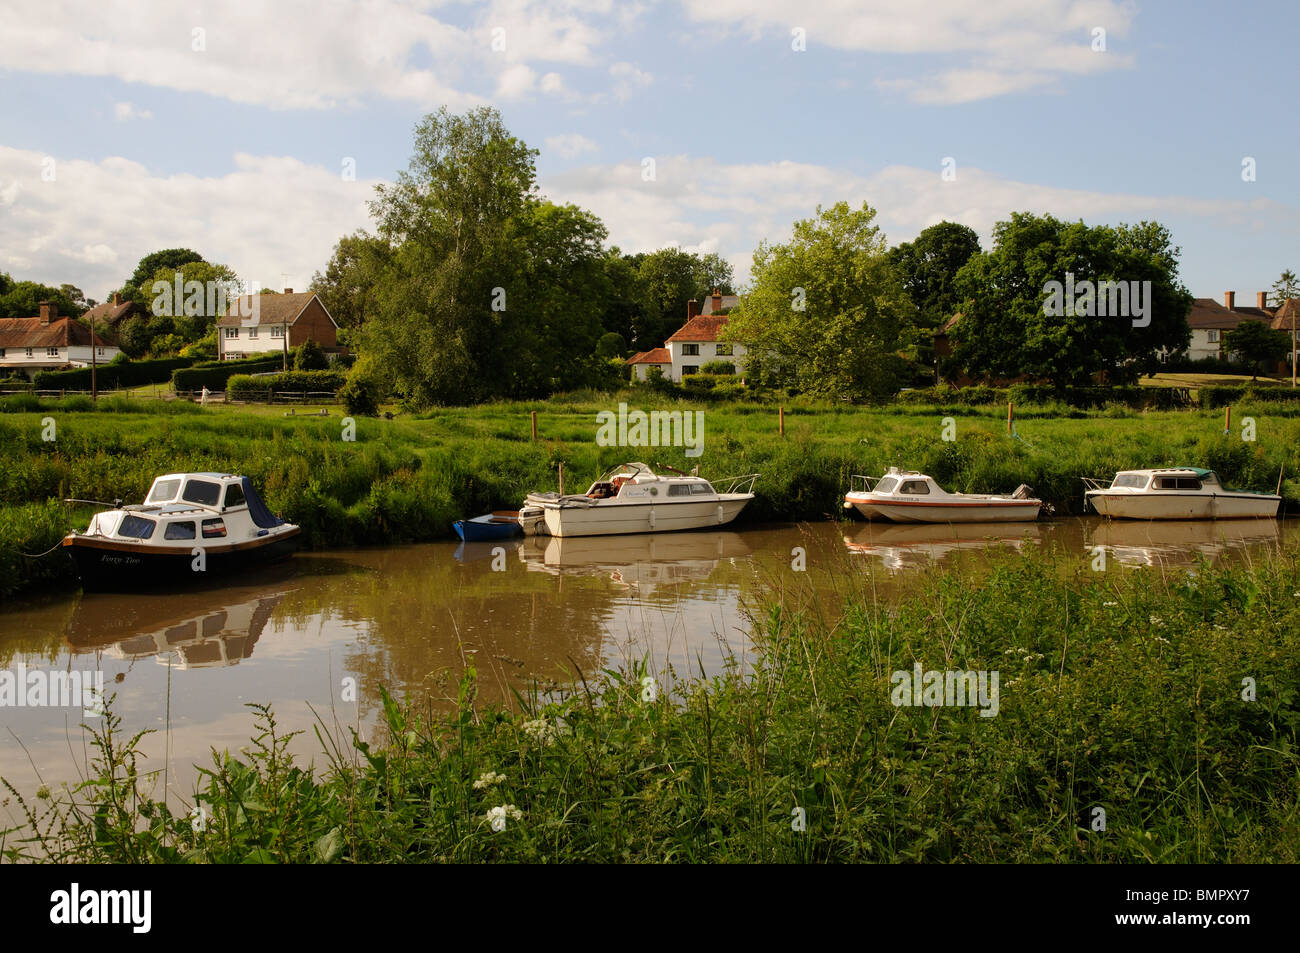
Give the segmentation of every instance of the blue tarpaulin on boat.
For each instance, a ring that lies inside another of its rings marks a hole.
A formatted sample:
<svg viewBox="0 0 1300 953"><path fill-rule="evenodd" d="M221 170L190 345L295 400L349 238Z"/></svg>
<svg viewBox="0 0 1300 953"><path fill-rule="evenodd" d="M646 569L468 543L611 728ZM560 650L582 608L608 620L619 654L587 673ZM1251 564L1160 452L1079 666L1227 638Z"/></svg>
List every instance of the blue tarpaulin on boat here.
<svg viewBox="0 0 1300 953"><path fill-rule="evenodd" d="M242 476L241 483L251 518L258 527L267 529L282 525L284 521L272 515L252 486L250 478Z"/></svg>

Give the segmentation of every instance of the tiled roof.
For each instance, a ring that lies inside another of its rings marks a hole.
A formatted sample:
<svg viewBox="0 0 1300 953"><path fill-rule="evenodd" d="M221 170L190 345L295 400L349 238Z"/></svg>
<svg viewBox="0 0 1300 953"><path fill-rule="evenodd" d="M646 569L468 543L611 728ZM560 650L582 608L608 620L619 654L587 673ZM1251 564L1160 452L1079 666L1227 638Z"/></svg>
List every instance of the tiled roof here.
<svg viewBox="0 0 1300 953"><path fill-rule="evenodd" d="M216 322L219 327L239 327L251 324L264 325L292 324L316 295L312 292L289 294L263 294L237 297L231 301L226 315ZM256 321L251 317L255 303L257 308Z"/></svg>
<svg viewBox="0 0 1300 953"><path fill-rule="evenodd" d="M727 316L699 315L692 318L676 332L668 338L667 342L679 341L686 342L707 342L716 341L721 330L726 325L728 320Z"/></svg>
<svg viewBox="0 0 1300 953"><path fill-rule="evenodd" d="M670 351L666 348L658 348L650 351L637 353L627 360L627 364L671 364Z"/></svg>
<svg viewBox="0 0 1300 953"><path fill-rule="evenodd" d="M1271 324L1271 328L1291 331L1293 316L1296 322L1296 326L1300 328L1300 298L1291 298L1275 311Z"/></svg>
<svg viewBox="0 0 1300 953"><path fill-rule="evenodd" d="M1194 298L1187 320L1191 329L1234 329L1244 320L1259 319L1253 315L1243 313L1243 309L1229 310L1216 300L1211 298Z"/></svg>
<svg viewBox="0 0 1300 953"><path fill-rule="evenodd" d="M36 348L79 346L88 346L91 342L91 334L88 328L68 317L55 320L44 326L37 317L0 319L0 347L7 348L29 347ZM97 333L94 341L101 346L109 346Z"/></svg>
<svg viewBox="0 0 1300 953"><path fill-rule="evenodd" d="M83 316L86 320L93 319L97 326L102 323L114 326L130 314L137 307L132 300L125 300L116 305L110 300L96 306L86 312Z"/></svg>

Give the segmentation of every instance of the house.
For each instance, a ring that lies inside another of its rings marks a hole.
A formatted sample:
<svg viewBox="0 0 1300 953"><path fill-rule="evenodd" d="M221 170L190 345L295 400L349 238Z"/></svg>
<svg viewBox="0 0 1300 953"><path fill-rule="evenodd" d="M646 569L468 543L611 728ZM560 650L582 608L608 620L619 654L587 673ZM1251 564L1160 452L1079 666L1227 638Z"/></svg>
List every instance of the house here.
<svg viewBox="0 0 1300 953"><path fill-rule="evenodd" d="M312 339L326 352L342 352L346 350L337 346L337 324L314 292L296 293L286 288L283 294L270 293L236 297L217 323L218 360L235 360L263 354L276 353L299 346Z"/></svg>
<svg viewBox="0 0 1300 953"><path fill-rule="evenodd" d="M667 379L671 377L672 363L670 352L667 348L658 348L644 352L639 352L628 359L627 363L631 365L633 378L637 381L645 381L651 369L657 367Z"/></svg>
<svg viewBox="0 0 1300 953"><path fill-rule="evenodd" d="M1257 307L1236 307L1234 291L1226 291L1222 305L1212 298L1194 298L1187 320L1192 333L1191 341L1187 354L1188 359L1218 358L1227 356L1221 348L1224 333L1235 329L1242 321L1255 320L1270 324L1274 317L1273 311L1267 307L1267 292L1257 293Z"/></svg>
<svg viewBox="0 0 1300 953"><path fill-rule="evenodd" d="M82 319L87 322L93 321L93 325L97 330L101 328L111 328L116 330L121 323L128 318L144 311L136 302L127 299L123 300L119 293L114 293L111 300L95 306L83 314Z"/></svg>
<svg viewBox="0 0 1300 953"><path fill-rule="evenodd" d="M1297 350L1297 336L1300 331L1300 298L1289 298L1280 307L1275 310L1270 326L1273 330L1280 330L1289 334L1292 339L1291 353L1279 367L1280 371L1289 374L1293 373L1292 363L1296 356Z"/></svg>
<svg viewBox="0 0 1300 953"><path fill-rule="evenodd" d="M698 373L705 364L720 360L733 364L737 375L743 374L746 350L743 345L718 340L720 334L729 321L723 310L738 303L738 296L724 296L715 288L702 313L694 299L687 302L687 322L666 340L666 349L668 353L668 365L664 375L679 384L685 375ZM732 304L725 304L728 298Z"/></svg>
<svg viewBox="0 0 1300 953"><path fill-rule="evenodd" d="M97 334L93 335L85 325L70 317L58 318L57 304L47 301L39 303L40 314L36 317L0 319L0 375L8 376L16 370L30 377L40 371L89 366L93 363L108 363L120 352L119 348L109 344Z"/></svg>

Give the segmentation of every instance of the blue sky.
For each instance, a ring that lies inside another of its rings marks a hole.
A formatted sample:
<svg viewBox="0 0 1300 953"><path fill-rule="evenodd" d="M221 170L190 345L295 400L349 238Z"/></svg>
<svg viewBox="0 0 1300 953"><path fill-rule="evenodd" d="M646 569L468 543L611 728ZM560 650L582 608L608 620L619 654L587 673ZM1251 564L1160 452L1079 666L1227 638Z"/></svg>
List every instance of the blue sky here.
<svg viewBox="0 0 1300 953"><path fill-rule="evenodd" d="M364 203L409 159L412 127L426 111L491 103L514 133L536 148L542 192L596 211L625 252L675 244L728 257L743 280L757 241L785 239L794 220L839 199L872 204L891 243L945 218L970 224L988 242L993 223L1022 208L1095 223L1156 219L1170 226L1182 251L1182 278L1195 295L1219 297L1230 288L1247 304L1286 268L1300 270L1297 79L1287 45L1300 29L1300 11L1291 3L1120 2L1116 0L903 0L781 3L753 0L399 2L56 3L49 0L5 0L0 49L0 271L53 283L70 281L100 299L154 249L184 244L264 285L304 287L341 235L369 224ZM1242 181L1243 158L1255 159L1255 182ZM956 162L953 182L939 175L945 156ZM656 161L653 182L640 175L646 157ZM340 174L347 158L355 160L355 181ZM1105 29L1105 51L1094 50L1096 28Z"/></svg>

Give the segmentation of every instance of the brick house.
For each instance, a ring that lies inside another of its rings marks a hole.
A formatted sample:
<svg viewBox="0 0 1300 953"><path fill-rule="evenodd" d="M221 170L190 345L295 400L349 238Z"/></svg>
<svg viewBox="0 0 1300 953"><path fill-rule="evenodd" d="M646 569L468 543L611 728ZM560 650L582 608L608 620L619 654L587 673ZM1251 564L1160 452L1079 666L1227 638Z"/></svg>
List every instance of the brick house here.
<svg viewBox="0 0 1300 953"><path fill-rule="evenodd" d="M118 355L120 348L109 344L97 334L93 335L87 327L71 317L58 318L57 303L45 301L39 303L40 313L37 317L0 319L0 376L7 376L16 370L29 377L40 371L89 366L93 363L107 363Z"/></svg>
<svg viewBox="0 0 1300 953"><path fill-rule="evenodd" d="M1191 359L1227 357L1222 346L1223 334L1234 329L1245 320L1257 320L1270 325L1274 318L1274 310L1267 307L1267 292L1258 292L1256 307L1236 306L1235 291L1226 291L1222 306L1214 298L1194 298L1187 320L1193 334L1187 356Z"/></svg>
<svg viewBox="0 0 1300 953"><path fill-rule="evenodd" d="M296 293L286 288L283 294L274 293L242 296L233 300L224 316L217 320L218 360L231 360L277 352L296 347L312 339L327 353L339 353L347 351L337 345L337 324L314 292Z"/></svg>

